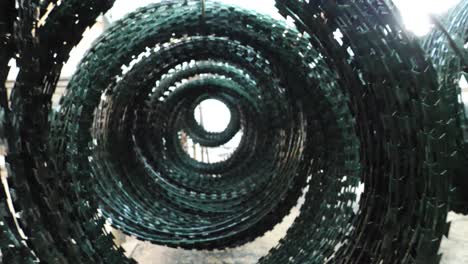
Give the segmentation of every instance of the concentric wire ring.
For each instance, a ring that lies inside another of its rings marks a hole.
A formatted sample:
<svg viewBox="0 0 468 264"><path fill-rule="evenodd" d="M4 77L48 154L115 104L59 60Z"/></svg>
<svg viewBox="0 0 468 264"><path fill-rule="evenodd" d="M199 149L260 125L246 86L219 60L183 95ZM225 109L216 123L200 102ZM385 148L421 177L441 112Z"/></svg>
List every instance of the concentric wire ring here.
<svg viewBox="0 0 468 264"><path fill-rule="evenodd" d="M114 1L45 1L27 0L15 7L13 0L0 3L1 150L6 156L8 178L3 180L5 192L0 197L2 218L0 246L2 260L7 263L132 263L114 243L104 227L106 221L126 233L157 244L192 249L219 249L241 245L260 236L280 222L305 192L305 199L299 216L278 245L259 263L437 263L440 258L437 253L441 238L447 231L446 215L450 208L463 208L463 203L453 204L451 190L465 170L463 125L453 81L459 77L463 57L450 60L451 67L445 67L450 39L439 42L437 32L425 44L426 50L435 50L435 68L417 41L404 30L393 7L385 1L312 1L276 0L280 13L296 22L294 27L255 12L211 1L165 1L139 9L111 26L84 57L62 99L58 112L51 111L51 100L63 64L87 27L93 24L98 14L109 9ZM206 131L194 118L194 109L205 99L215 99L224 103L231 113L231 120L223 132ZM199 161L188 154L181 135L206 148L221 147L238 136L238 147L224 160L217 162ZM8 71L8 62L15 54L20 71L10 98L2 85ZM454 27L447 27L452 35L466 18L466 8L459 8L454 14ZM20 214L19 218L11 212L11 206Z"/></svg>

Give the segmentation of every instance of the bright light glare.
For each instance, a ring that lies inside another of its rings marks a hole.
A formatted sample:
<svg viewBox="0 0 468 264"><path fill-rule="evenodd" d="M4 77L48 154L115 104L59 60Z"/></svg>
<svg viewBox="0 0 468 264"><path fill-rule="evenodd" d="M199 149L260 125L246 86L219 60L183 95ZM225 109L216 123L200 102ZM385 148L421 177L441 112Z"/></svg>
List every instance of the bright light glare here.
<svg viewBox="0 0 468 264"><path fill-rule="evenodd" d="M227 127L231 119L231 115L230 111L226 105L222 102L218 100L214 99L208 99L203 101L196 107L194 115L197 122L204 127L204 129L210 132L220 132L224 131Z"/></svg>
<svg viewBox="0 0 468 264"><path fill-rule="evenodd" d="M468 109L468 80L464 77L466 76L462 76L462 77L460 80L459 85L461 88L462 89L461 98L462 101L465 106L466 109ZM465 112L465 113L467 116L468 118L468 112Z"/></svg>
<svg viewBox="0 0 468 264"><path fill-rule="evenodd" d="M406 26L409 30L420 36L427 34L431 30L430 14L440 15L447 11L456 4L460 2L460 0L398 0L394 0L395 5L399 8Z"/></svg>

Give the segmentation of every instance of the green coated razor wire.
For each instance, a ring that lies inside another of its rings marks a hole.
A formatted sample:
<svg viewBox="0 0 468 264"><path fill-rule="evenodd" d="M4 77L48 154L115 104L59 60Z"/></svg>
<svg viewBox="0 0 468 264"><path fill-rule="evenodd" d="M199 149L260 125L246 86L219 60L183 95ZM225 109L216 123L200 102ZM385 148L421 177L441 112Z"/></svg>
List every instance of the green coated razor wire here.
<svg viewBox="0 0 468 264"><path fill-rule="evenodd" d="M214 1L170 0L142 7L111 25L84 56L61 99L58 110L53 110L51 101L63 66L86 29L94 24L98 16L111 8L115 1L69 0L1 0L0 5L0 154L4 159L0 197L0 261L8 264L49 263L54 264L137 263L127 257L103 226L107 222L127 234L158 245L195 250L225 249L244 245L271 230L287 216L304 192L305 196L299 215L282 239L259 263L272 264L295 263L439 263L441 257L438 251L442 237L448 233L447 213L451 210L464 213L468 212L467 117L459 83L467 74L468 1L462 0L446 19L435 22L434 31L422 42L406 31L393 4L384 0L315 1L277 0L276 7L282 16L292 19L294 25L248 10ZM227 107L231 117L224 131L211 131L198 122L194 115L199 104L208 99L218 100ZM202 161L191 156L184 142L186 138L205 148L221 148L238 136L240 144L224 159L216 162ZM15 59L20 70L10 96L5 85L11 59Z"/></svg>

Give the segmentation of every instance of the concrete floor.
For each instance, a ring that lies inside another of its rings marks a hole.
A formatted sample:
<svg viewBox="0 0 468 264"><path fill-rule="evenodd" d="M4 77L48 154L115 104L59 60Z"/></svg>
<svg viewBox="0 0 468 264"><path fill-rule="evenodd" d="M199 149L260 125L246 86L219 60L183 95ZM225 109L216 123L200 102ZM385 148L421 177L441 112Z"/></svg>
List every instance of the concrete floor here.
<svg viewBox="0 0 468 264"><path fill-rule="evenodd" d="M451 221L451 227L448 238L444 238L441 245L440 251L443 255L441 264L468 264L468 215L458 215L451 212L448 217L448 221Z"/></svg>
<svg viewBox="0 0 468 264"><path fill-rule="evenodd" d="M267 254L269 250L277 244L280 238L284 236L289 226L291 225L298 213L298 208L294 208L291 214L279 225L273 230L267 233L262 237L241 247L222 251L195 251L167 248L168 247L157 246L147 242L142 242L130 237L126 237L125 241L122 245L126 251L128 256L133 258L141 264L241 264L253 264L257 262L259 258ZM452 223L448 238L443 239L440 251L443 255L441 264L468 264L468 216L458 215L450 212L448 219Z"/></svg>
<svg viewBox="0 0 468 264"><path fill-rule="evenodd" d="M150 243L136 240L135 238L127 237L125 243L121 244L126 251L128 256L133 258L141 264L256 264L259 258L267 254L271 248L278 244L279 240L286 235L287 230L299 213L299 208L295 207L290 214L284 219L282 223L276 226L272 231L268 232L263 236L257 239L252 242L237 248L219 251L196 251L177 249L154 245Z"/></svg>

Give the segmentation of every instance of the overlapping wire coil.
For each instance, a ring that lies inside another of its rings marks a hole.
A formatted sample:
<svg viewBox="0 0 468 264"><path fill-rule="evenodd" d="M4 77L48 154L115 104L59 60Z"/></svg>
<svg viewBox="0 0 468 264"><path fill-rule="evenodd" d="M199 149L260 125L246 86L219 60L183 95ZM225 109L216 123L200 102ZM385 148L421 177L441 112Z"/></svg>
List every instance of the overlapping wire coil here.
<svg viewBox="0 0 468 264"><path fill-rule="evenodd" d="M468 180L466 164L468 164L468 103L464 102L461 93L461 83L468 80L468 1L462 1L450 11L446 18L439 22L435 21L437 26L430 35L427 36L423 43L425 49L433 61L439 74L439 81L446 97L452 102L446 106L448 111L452 111L457 127L462 127L462 130L454 131L456 133L460 133L457 137L459 140L459 150L463 153L458 157L460 158L453 181L455 189L452 201L452 209L462 213L468 214Z"/></svg>
<svg viewBox="0 0 468 264"><path fill-rule="evenodd" d="M8 178L2 178L6 192L1 192L1 258L6 263L130 263L103 227L106 220L126 233L157 244L194 249L222 249L247 243L269 231L287 215L304 192L305 198L300 214L279 244L259 263L439 263L438 250L441 238L447 231L446 214L453 204L463 209L463 202L451 195L453 188L460 189L466 165L463 155L463 122L454 81L466 67L463 50L448 46L451 38L443 39L437 36L425 46L429 53L434 49L436 68L417 40L405 31L392 5L384 1L312 1L276 0L279 12L296 23L294 27L255 12L211 1L166 1L141 8L112 25L86 54L70 83L57 111L52 110L51 101L63 64L87 27L93 24L97 16L111 7L114 1L21 1L16 8L13 0L0 2L0 41L1 125L2 151L6 158ZM232 116L224 131L208 131L194 117L195 108L206 99L215 99L225 104ZM210 163L193 159L184 148L183 135L205 148L221 147L236 137L241 138L237 147L225 160ZM15 58L21 69L10 97L3 85L10 58ZM451 22L466 34L466 4L465 0ZM444 65L448 55L455 68ZM449 50L460 51L457 58Z"/></svg>

